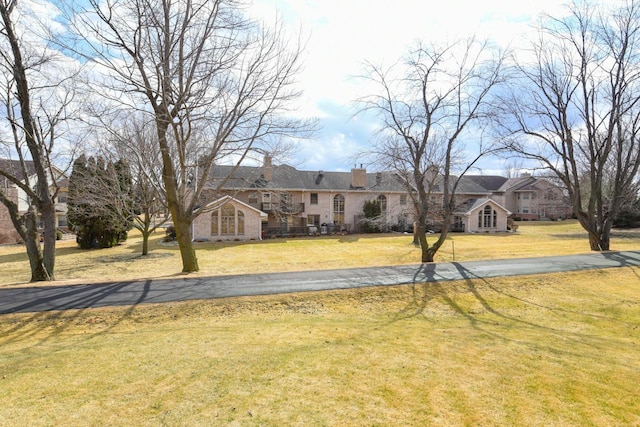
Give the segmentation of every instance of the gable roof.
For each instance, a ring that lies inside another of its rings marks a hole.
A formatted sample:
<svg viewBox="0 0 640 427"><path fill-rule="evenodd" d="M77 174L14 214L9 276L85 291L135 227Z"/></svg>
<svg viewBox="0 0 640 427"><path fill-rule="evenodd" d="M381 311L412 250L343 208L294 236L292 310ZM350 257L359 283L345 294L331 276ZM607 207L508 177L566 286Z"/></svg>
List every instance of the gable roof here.
<svg viewBox="0 0 640 427"><path fill-rule="evenodd" d="M262 217L267 217L267 214L264 212L231 196L227 195L211 202L206 205L201 207L196 210L197 213L211 211L217 209L230 202L239 205L248 210L256 212Z"/></svg>
<svg viewBox="0 0 640 427"><path fill-rule="evenodd" d="M464 215L471 215L475 211L482 208L488 204L492 204L504 211L508 216L512 213L499 203L492 199L486 198L480 198L478 199L469 199L456 207L456 213Z"/></svg>

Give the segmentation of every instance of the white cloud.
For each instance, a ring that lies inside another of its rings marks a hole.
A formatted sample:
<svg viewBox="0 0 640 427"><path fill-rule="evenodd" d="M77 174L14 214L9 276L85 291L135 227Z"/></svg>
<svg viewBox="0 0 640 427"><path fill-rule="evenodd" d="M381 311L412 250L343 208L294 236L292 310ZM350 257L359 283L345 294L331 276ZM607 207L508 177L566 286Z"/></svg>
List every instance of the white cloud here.
<svg viewBox="0 0 640 427"><path fill-rule="evenodd" d="M353 119L353 108L349 108L355 99L366 94L365 80L353 78L363 72L363 62L367 60L375 64L391 65L399 60L416 40L428 42L449 42L475 34L480 38L489 38L499 45L519 46L533 31L531 26L542 11L558 17L565 9L558 0L540 0L533 2L506 0L450 0L443 2L417 2L413 0L321 0L255 0L251 12L273 22L277 9L293 31L300 30L311 35L305 53L305 70L300 80L305 93L302 103L305 113L319 117L323 129L314 140L302 149L306 167L325 170L348 169L352 164L354 154L367 145L373 136L374 125L371 118L359 121Z"/></svg>

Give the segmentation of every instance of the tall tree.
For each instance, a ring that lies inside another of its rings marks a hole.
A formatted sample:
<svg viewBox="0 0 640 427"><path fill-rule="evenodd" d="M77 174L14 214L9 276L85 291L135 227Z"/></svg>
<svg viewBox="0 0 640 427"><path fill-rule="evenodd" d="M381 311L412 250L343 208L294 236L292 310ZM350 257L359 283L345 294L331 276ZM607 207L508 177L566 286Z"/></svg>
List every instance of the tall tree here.
<svg viewBox="0 0 640 427"><path fill-rule="evenodd" d="M92 10L76 15L78 32L85 36L80 48L94 47L87 55L109 73L112 86L102 91L123 102L121 106L137 108L150 114L154 121L163 168L163 181L167 204L175 227L184 273L199 270L190 232L195 210L212 167L217 163L233 163L237 165L262 144L274 143L307 128L307 124L287 117L292 101L300 95L294 84L300 65L301 45L299 41L290 49L281 24L270 30L242 15L243 2L234 0L167 0L160 2L148 0L90 1Z"/></svg>
<svg viewBox="0 0 640 427"><path fill-rule="evenodd" d="M422 249L421 262L432 262L435 255L444 242L453 219L456 205L456 192L459 180L491 148L482 145L480 126L491 113L489 101L493 91L503 80L502 74L504 54L491 48L489 44L471 38L443 46L418 44L400 65L386 69L368 63L366 77L378 86L378 92L359 100L363 109L375 112L381 121L377 140L372 150L373 161L384 167L394 169L404 182L412 198L416 215L416 237ZM436 216L441 217L443 233L430 245L426 236L426 224ZM474 145L472 159L464 155L467 142ZM431 200L436 188L441 197L436 204Z"/></svg>
<svg viewBox="0 0 640 427"><path fill-rule="evenodd" d="M514 88L503 103L506 115L500 121L510 149L529 159L533 159L556 175L567 189L575 214L583 228L587 231L591 250L602 251L610 249L610 232L614 219L628 200L637 179L640 157L640 1L630 0L614 8L604 4L576 1L568 6L568 14L560 19L544 15L539 26L539 39L533 43L531 51L517 58L520 78L514 81Z"/></svg>
<svg viewBox="0 0 640 427"><path fill-rule="evenodd" d="M9 150L19 159L11 164L20 165L14 169L1 169L0 174L28 196L28 209L26 213L21 213L15 201L0 190L0 200L8 210L15 228L25 242L31 269L31 281L46 281L54 279L56 230L56 221L54 201L57 175L53 169L51 161L56 135L55 127L63 118L70 97L66 98L55 107L47 110L47 100L55 99L60 80L52 82L46 70L52 63L52 54L44 47L30 44L32 34L25 30L25 22L32 22L33 15L16 0L0 0L0 67L4 92L3 103L7 114L13 147ZM43 229L41 246L37 221L41 221Z"/></svg>

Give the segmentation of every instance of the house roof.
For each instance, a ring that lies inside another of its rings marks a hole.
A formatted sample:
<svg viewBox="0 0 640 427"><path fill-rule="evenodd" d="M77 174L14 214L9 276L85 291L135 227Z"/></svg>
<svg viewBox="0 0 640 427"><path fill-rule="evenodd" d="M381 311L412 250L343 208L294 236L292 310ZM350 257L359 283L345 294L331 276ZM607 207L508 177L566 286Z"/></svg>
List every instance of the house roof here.
<svg viewBox="0 0 640 427"><path fill-rule="evenodd" d="M493 199L485 198L472 198L457 206L456 209L456 213L465 215L469 215L473 212L481 208L490 203L501 209L507 213L508 216L511 212L504 207Z"/></svg>
<svg viewBox="0 0 640 427"><path fill-rule="evenodd" d="M253 188L264 190L292 190L344 192L349 191L392 192L406 192L406 187L399 175L392 172L380 172L366 173L363 169L359 170L365 174L365 186L356 188L352 186L354 171L348 172L332 172L299 170L289 165L284 164L271 166L272 171L270 181L265 179L263 166L238 166L214 165L208 178L210 187L217 188L221 186L227 190L249 190ZM530 176L526 177L510 178L494 175L464 175L459 180L456 193L474 196L479 199L487 197L492 194L504 192L510 189L514 191L528 191L537 190L536 183L538 179ZM434 187L436 192L442 192L442 176ZM450 182L451 189L458 177L452 176ZM532 185L531 189L527 189L527 185Z"/></svg>
<svg viewBox="0 0 640 427"><path fill-rule="evenodd" d="M493 192L500 191L501 188L508 179L505 177L493 175L466 175L462 178L466 181L470 181L486 190Z"/></svg>
<svg viewBox="0 0 640 427"><path fill-rule="evenodd" d="M231 196L227 195L213 201L202 207L197 210L199 211L206 212L210 210L216 209L230 202L240 205L245 209L259 213L261 217L267 217L267 214L257 209L252 206L241 201Z"/></svg>
<svg viewBox="0 0 640 427"><path fill-rule="evenodd" d="M0 170L6 173L15 177L20 181L25 181L26 177L20 161L18 160L4 159L0 159ZM31 176L35 174L34 162L29 160L25 160L25 165L27 176Z"/></svg>
<svg viewBox="0 0 640 427"><path fill-rule="evenodd" d="M211 184L217 187L225 178L229 177L222 187L228 189L249 189L254 188L259 189L288 190L349 191L353 190L383 192L407 192L402 182L394 173L388 172L366 173L366 185L361 188L353 188L352 183L352 172L332 172L299 170L291 166L284 164L272 166L272 178L268 181L264 178L264 167L241 166L234 170L232 166L217 165L213 167L209 179Z"/></svg>

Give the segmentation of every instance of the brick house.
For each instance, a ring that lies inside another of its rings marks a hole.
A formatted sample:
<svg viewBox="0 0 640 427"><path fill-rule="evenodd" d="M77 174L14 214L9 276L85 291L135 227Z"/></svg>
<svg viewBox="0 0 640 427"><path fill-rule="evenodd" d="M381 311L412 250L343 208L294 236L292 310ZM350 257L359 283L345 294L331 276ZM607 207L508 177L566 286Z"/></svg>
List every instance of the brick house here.
<svg viewBox="0 0 640 427"><path fill-rule="evenodd" d="M411 195L398 175L392 172L368 172L363 168L354 168L349 172L304 171L285 164L275 166L267 155L262 166L215 166L207 180L207 187L221 189L218 195L206 194L211 198L219 199L207 208L219 209L223 202L232 204L237 212L242 211L245 236L226 231L223 235L210 213L202 213L194 226L194 239L211 240L245 240L256 237L254 232L248 233L249 221L261 221L261 237L358 232L362 231L364 201L379 200L382 210L382 221L387 229L410 230L415 219ZM507 218L514 216L529 220L565 218L570 216L571 208L561 190L549 181L529 176L511 179L490 175L467 175L460 180L456 193L456 209L451 231L482 232L507 232ZM436 185L432 198L435 207L441 202L442 189ZM426 227L439 232L438 218L432 218ZM215 218L216 223L220 223L222 216L221 210ZM224 221L232 221L229 208ZM235 217L236 227L240 219ZM253 224L251 230L256 230L257 226Z"/></svg>
<svg viewBox="0 0 640 427"><path fill-rule="evenodd" d="M241 202L267 214L263 229L266 237L284 234L301 234L348 232L360 231L364 202L375 199L379 201L382 209L383 221L389 224L411 224L413 208L407 191L396 175L388 172L369 173L363 168L355 168L348 172L302 171L287 165L273 165L267 157L262 167L241 166L234 171L232 166L215 166L209 179L209 186L217 189L224 180L223 192Z"/></svg>
<svg viewBox="0 0 640 427"><path fill-rule="evenodd" d="M573 212L571 202L561 188L546 179L532 176L528 174L515 178L507 178L499 176L469 176L465 178L473 181L482 187L491 194L491 199L496 201L510 211L512 216L524 220L554 220L571 218Z"/></svg>
<svg viewBox="0 0 640 427"><path fill-rule="evenodd" d="M196 241L201 240L205 241L212 240L260 240L262 237L262 221L267 218L267 214L232 197L227 195L219 199L200 208L200 212L194 221L192 237Z"/></svg>
<svg viewBox="0 0 640 427"><path fill-rule="evenodd" d="M54 168L55 177L55 181L59 188L55 203L57 227L65 229L67 225L66 218L67 207L66 203L68 191L68 180L62 172ZM25 192L5 177L0 175L0 188L7 198L18 205L18 209L21 214L27 211L29 201ZM15 243L21 240L11 221L8 211L4 204L0 203L0 243ZM0 159L0 169L16 177L24 182L26 178L20 162L16 160ZM25 161L27 173L31 182L35 182L36 176L35 169L32 161ZM53 177L50 182L54 183Z"/></svg>

